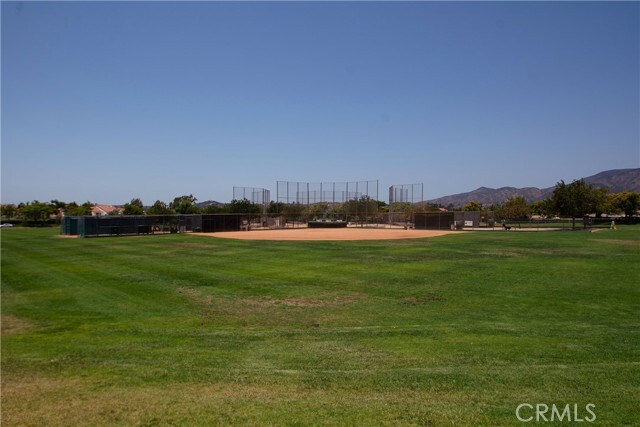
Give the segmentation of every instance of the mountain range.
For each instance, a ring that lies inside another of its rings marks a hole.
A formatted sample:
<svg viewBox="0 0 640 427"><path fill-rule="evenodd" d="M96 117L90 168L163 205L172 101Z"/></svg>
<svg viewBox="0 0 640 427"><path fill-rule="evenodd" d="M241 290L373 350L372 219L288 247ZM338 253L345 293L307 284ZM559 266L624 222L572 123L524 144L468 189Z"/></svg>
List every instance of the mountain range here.
<svg viewBox="0 0 640 427"><path fill-rule="evenodd" d="M435 199L429 200L426 202L447 206L452 205L457 207L461 207L472 201L476 201L486 206L502 203L513 197L524 197L527 202L530 203L548 198L552 195L555 186L541 189L536 187L514 188L516 187L504 187L495 189L484 187L468 192L445 196ZM633 169L620 169L604 171L592 176L582 178L588 183L600 188L606 188L615 193L625 191L629 191L640 192L640 168Z"/></svg>

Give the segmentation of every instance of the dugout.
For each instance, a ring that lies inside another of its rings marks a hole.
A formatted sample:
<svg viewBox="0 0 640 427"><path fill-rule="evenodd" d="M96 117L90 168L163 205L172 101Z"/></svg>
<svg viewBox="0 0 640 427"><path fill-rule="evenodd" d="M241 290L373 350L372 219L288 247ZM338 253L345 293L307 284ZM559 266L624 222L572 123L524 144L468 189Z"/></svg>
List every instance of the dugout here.
<svg viewBox="0 0 640 427"><path fill-rule="evenodd" d="M78 227L79 217L63 217L61 221L60 230L60 234L65 235L78 235Z"/></svg>
<svg viewBox="0 0 640 427"><path fill-rule="evenodd" d="M201 215L159 215L143 216L86 216L64 217L61 222L61 235L75 235L82 237L115 236L124 235L156 234L198 231L202 228Z"/></svg>
<svg viewBox="0 0 640 427"><path fill-rule="evenodd" d="M414 225L415 229L451 229L451 226L455 221L454 212L420 212L414 214Z"/></svg>
<svg viewBox="0 0 640 427"><path fill-rule="evenodd" d="M309 228L346 228L348 224L346 221L338 220L317 220L313 221L309 221L307 224Z"/></svg>
<svg viewBox="0 0 640 427"><path fill-rule="evenodd" d="M453 225L456 229L471 228L477 228L485 226L487 221L492 226L493 216L493 212L467 211L448 211L444 212L419 212L414 214L414 223L416 229L451 229Z"/></svg>
<svg viewBox="0 0 640 427"><path fill-rule="evenodd" d="M252 224L259 224L260 215L236 214L206 214L202 215L202 232L217 232L234 231L249 230Z"/></svg>
<svg viewBox="0 0 640 427"><path fill-rule="evenodd" d="M203 214L179 215L115 216L86 216L64 217L61 222L60 233L64 235L76 235L81 237L119 236L151 234L162 234L200 232L215 232L249 230L252 226L256 226L264 222L259 215L239 214Z"/></svg>

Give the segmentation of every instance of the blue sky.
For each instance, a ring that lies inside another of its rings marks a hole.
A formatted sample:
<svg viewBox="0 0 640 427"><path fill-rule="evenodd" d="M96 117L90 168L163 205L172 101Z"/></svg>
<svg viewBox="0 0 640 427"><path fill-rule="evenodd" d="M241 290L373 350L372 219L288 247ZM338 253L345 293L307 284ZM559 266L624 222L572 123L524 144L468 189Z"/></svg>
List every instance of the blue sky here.
<svg viewBox="0 0 640 427"><path fill-rule="evenodd" d="M640 2L447 2L105 2L2 2L2 203L53 199L122 204L137 196L147 204L189 193L201 200L230 201L233 186L265 187L275 199L276 181L336 181L379 180L380 199L385 200L390 184L424 183L425 199L486 187L546 187L611 169L640 167Z"/></svg>

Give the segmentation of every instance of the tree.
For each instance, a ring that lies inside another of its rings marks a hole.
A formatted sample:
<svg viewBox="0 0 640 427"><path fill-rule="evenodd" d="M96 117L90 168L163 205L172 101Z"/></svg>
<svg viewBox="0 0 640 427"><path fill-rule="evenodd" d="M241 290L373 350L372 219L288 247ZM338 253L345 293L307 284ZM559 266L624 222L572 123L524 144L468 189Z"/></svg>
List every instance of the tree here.
<svg viewBox="0 0 640 427"><path fill-rule="evenodd" d="M557 183L552 196L552 201L554 209L562 215L572 218L572 228L575 229L575 219L596 211L598 196L594 186L585 182L582 178L573 182L570 184L565 184L563 180Z"/></svg>
<svg viewBox="0 0 640 427"><path fill-rule="evenodd" d="M310 217L317 218L324 218L330 210L329 204L326 202L317 202L319 203L314 203L308 206L308 213Z"/></svg>
<svg viewBox="0 0 640 427"><path fill-rule="evenodd" d="M525 198L520 196L516 196L508 200L502 204L493 204L488 210L495 212L495 219L498 221L503 221L509 219L518 219L527 218L531 212L530 208L527 204Z"/></svg>
<svg viewBox="0 0 640 427"><path fill-rule="evenodd" d="M470 201L463 207L463 211L482 211L484 206L480 203L476 201Z"/></svg>
<svg viewBox="0 0 640 427"><path fill-rule="evenodd" d="M285 208L285 204L283 202L279 202L271 201L268 207L267 212L269 214L280 214L283 212Z"/></svg>
<svg viewBox="0 0 640 427"><path fill-rule="evenodd" d="M555 215L551 199L545 199L539 201L533 202L530 206L531 213L547 218Z"/></svg>
<svg viewBox="0 0 640 427"><path fill-rule="evenodd" d="M211 214L224 213L225 211L224 207L221 207L215 204L211 204L204 209L204 213L209 214Z"/></svg>
<svg viewBox="0 0 640 427"><path fill-rule="evenodd" d="M142 201L137 198L133 198L130 203L126 203L124 206L123 214L126 215L144 215L144 211Z"/></svg>
<svg viewBox="0 0 640 427"><path fill-rule="evenodd" d="M15 217L18 212L18 211L17 207L13 204L4 204L0 206L0 212L1 216L6 218L9 219Z"/></svg>
<svg viewBox="0 0 640 427"><path fill-rule="evenodd" d="M438 204L423 202L419 202L416 207L416 212L438 212L440 209L445 207L439 204Z"/></svg>
<svg viewBox="0 0 640 427"><path fill-rule="evenodd" d="M262 213L262 209L261 205L254 204L245 198L240 200L233 200L225 206L225 211L229 213L237 213L258 214Z"/></svg>
<svg viewBox="0 0 640 427"><path fill-rule="evenodd" d="M192 195L188 196L184 195L174 198L174 201L170 203L169 207L177 213L180 214L195 214L200 213L200 209L194 203L198 200Z"/></svg>
<svg viewBox="0 0 640 427"><path fill-rule="evenodd" d="M394 222L401 221L405 222L410 221L415 210L414 206L409 202L394 202L389 205L389 213L391 216L390 220Z"/></svg>
<svg viewBox="0 0 640 427"><path fill-rule="evenodd" d="M62 212L64 212L67 205L65 202L60 201L56 199L49 201L49 204L52 208L56 216L56 219L58 219L62 216Z"/></svg>
<svg viewBox="0 0 640 427"><path fill-rule="evenodd" d="M515 196L506 201L503 207L504 211L503 212L506 218L513 219L522 218L526 218L530 213L529 207L526 202L525 198L520 196Z"/></svg>
<svg viewBox="0 0 640 427"><path fill-rule="evenodd" d="M91 215L92 209L93 204L90 202L86 202L80 206L75 202L68 203L65 209L65 216L80 216Z"/></svg>
<svg viewBox="0 0 640 427"><path fill-rule="evenodd" d="M287 220L291 220L296 221L301 219L305 210L305 206L299 203L291 203L289 204L284 204L283 209L279 212L283 215L287 217Z"/></svg>
<svg viewBox="0 0 640 427"><path fill-rule="evenodd" d="M124 206L123 215L144 215L144 210L140 207L136 205L133 205L127 202Z"/></svg>
<svg viewBox="0 0 640 427"><path fill-rule="evenodd" d="M20 208L19 213L22 218L27 221L36 222L43 222L47 220L51 214L55 213L54 208L50 205L46 203L39 202L36 200L31 203L27 203Z"/></svg>
<svg viewBox="0 0 640 427"><path fill-rule="evenodd" d="M55 200L51 200L49 204L57 210L63 209L61 210L64 210L65 209L67 204L64 202L54 199Z"/></svg>
<svg viewBox="0 0 640 427"><path fill-rule="evenodd" d="M614 194L611 200L612 208L624 213L627 217L634 216L640 207L640 194L636 192L631 192L625 191L620 193Z"/></svg>
<svg viewBox="0 0 640 427"><path fill-rule="evenodd" d="M378 201L366 195L362 195L359 199L349 200L344 203L344 211L347 217L354 216L357 221L368 221L374 219L378 213Z"/></svg>
<svg viewBox="0 0 640 427"><path fill-rule="evenodd" d="M596 217L601 217L603 213L608 213L611 209L610 200L608 197L609 190L605 188L594 188L592 194L594 206L594 212L596 215Z"/></svg>
<svg viewBox="0 0 640 427"><path fill-rule="evenodd" d="M159 200L155 200L157 201L148 209L147 213L150 215L164 215L175 214L175 211L174 211L168 207L166 203Z"/></svg>

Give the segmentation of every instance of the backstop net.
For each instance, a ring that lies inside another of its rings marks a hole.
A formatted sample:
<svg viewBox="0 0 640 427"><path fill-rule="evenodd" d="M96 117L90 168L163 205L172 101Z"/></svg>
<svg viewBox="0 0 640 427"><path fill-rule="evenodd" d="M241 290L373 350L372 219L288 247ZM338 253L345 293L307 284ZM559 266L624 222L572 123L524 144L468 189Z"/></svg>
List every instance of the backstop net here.
<svg viewBox="0 0 640 427"><path fill-rule="evenodd" d="M392 185L389 189L389 206L388 223L392 225L404 225L414 222L413 217L416 211L424 202L423 183L413 184Z"/></svg>
<svg viewBox="0 0 640 427"><path fill-rule="evenodd" d="M378 203L378 181L374 180L367 181L335 182L312 182L277 181L277 196L276 200L278 213L286 217L288 227L301 225L311 221L346 221L353 225L363 226L377 224L381 222Z"/></svg>
<svg viewBox="0 0 640 427"><path fill-rule="evenodd" d="M245 187L237 187L233 186L233 200L239 201L245 199L252 203L261 207L262 209L262 213L266 213L268 209L271 199L269 190L263 188Z"/></svg>

